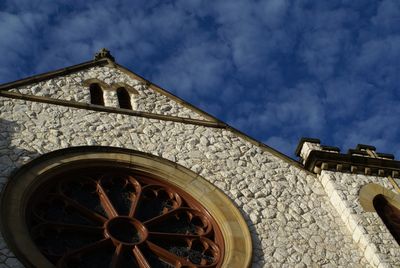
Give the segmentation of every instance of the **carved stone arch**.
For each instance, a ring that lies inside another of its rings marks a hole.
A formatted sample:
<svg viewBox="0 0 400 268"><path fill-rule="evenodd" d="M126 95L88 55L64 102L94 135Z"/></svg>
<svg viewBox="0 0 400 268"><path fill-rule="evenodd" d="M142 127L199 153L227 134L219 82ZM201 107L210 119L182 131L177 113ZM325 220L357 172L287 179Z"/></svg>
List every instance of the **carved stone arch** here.
<svg viewBox="0 0 400 268"><path fill-rule="evenodd" d="M400 246L400 194L397 194L377 184L371 183L366 185L361 189L360 194L360 202L363 207L366 211L372 212L376 212L379 216L384 224L397 242Z"/></svg>
<svg viewBox="0 0 400 268"><path fill-rule="evenodd" d="M360 203L364 210L368 212L376 212L376 210L374 206L374 198L379 195L383 195L389 202L399 207L400 209L400 194L398 194L378 184L374 183L368 183L361 188L359 193L359 197Z"/></svg>
<svg viewBox="0 0 400 268"><path fill-rule="evenodd" d="M139 92L133 87L127 84L122 82L117 82L119 83L113 83L111 86L111 87L113 90L117 90L119 88L125 88L130 94L139 95Z"/></svg>
<svg viewBox="0 0 400 268"><path fill-rule="evenodd" d="M92 78L90 79L84 80L82 83L83 86L88 87L92 84L98 84L102 89L103 90L110 90L110 85L109 85L106 83L96 78Z"/></svg>
<svg viewBox="0 0 400 268"><path fill-rule="evenodd" d="M137 97L139 96L139 92L133 87L127 84L122 82L117 82L119 83L113 83L111 86L115 93L115 96L118 100L119 106L120 108L131 109L137 109Z"/></svg>
<svg viewBox="0 0 400 268"><path fill-rule="evenodd" d="M26 267L54 267L56 261L62 268L65 263L69 267L76 267L73 263L81 261L81 257L74 257L77 253L85 255L89 252L97 251L96 259L104 260L102 250L116 247L112 262L112 267L126 267L124 263L113 262L120 256L125 256L118 249L122 247L130 249L140 247L148 237L160 234L159 229L153 233L148 225L135 216L112 216L112 212L119 210L109 202L104 207L106 214L99 214L89 217L89 211L74 201L64 189L73 189L68 193L76 193L80 188L91 194L96 193L100 198L107 195L102 186L102 179L105 178L105 186L112 177L108 171L115 171L119 174L128 173L126 181L132 181L130 191L137 191L139 197L145 188L155 192L160 187L165 189L164 195L171 198L172 213L178 210L188 211L192 217L206 220L194 223L194 230L200 230L197 240L190 232L187 236L188 250L197 241L196 247L204 247L205 249L200 257L202 261L193 265L190 258L179 254L174 257L164 250L159 250L158 257L168 262L171 258L177 261L172 266L199 267L226 267L239 268L250 267L252 256L252 241L247 225L241 214L229 198L213 185L197 174L186 168L168 160L149 154L123 148L92 146L84 146L63 149L43 155L23 166L11 177L2 194L0 216L2 234L11 249ZM54 208L65 205L64 215L71 215L71 209L78 209L87 220L100 221L106 216L105 224L93 228L89 233L80 229L80 233L91 234L101 227L105 230L98 235L105 235L100 241L78 250L69 251L59 259L55 261L51 254L49 259L49 249L53 251L53 247L43 249L43 239L39 243L33 238L42 233L45 238L60 234L66 230L81 228L69 224L52 228L53 218L48 222L42 223L43 211L51 211L48 204ZM87 181L93 183L87 171L101 173L104 168L109 170L101 177L96 192L89 184L79 188L69 183ZM120 236L119 229L120 225L130 233L136 230L139 234L139 240L127 240L130 236ZM136 253L135 257L144 262L140 267L147 267L142 255ZM209 227L217 234L209 237ZM134 194L131 200L132 204L138 202ZM188 205L181 208L179 204L184 202ZM183 238L171 236L177 241ZM154 217L158 223L161 216ZM90 267L97 267L96 264L90 263ZM45 232L55 228L56 232ZM110 205L111 212L107 212ZM212 261L214 257L219 261ZM168 228L172 225L166 223ZM149 195L145 194L147 200ZM151 250L155 248L146 247Z"/></svg>

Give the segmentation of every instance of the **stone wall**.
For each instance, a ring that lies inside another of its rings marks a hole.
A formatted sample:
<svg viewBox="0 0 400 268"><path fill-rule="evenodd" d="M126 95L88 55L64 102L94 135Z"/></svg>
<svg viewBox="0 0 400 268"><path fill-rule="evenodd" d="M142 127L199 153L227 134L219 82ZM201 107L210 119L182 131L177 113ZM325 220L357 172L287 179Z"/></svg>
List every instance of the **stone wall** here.
<svg viewBox="0 0 400 268"><path fill-rule="evenodd" d="M2 187L6 182L11 172L35 157L58 149L83 145L99 145L129 148L166 158L194 171L221 189L239 208L247 221L253 240L253 267L365 267L369 266L336 209L332 205L322 185L316 176L301 169L227 130L118 114L100 112L0 97L0 178ZM45 95L54 94L59 98L63 98L70 94L72 100L87 101L84 91L80 86L80 77L90 78L87 74L82 73L41 83L40 87L50 86L55 91L32 91L33 87L20 88L19 91ZM0 267L21 267L0 238ZM55 92L56 84L61 81L67 85L76 85L72 92ZM185 114L186 108L173 114ZM106 82L108 77L96 77Z"/></svg>
<svg viewBox="0 0 400 268"><path fill-rule="evenodd" d="M84 81L91 79L97 79L109 86L118 83L124 83L134 88L138 94L130 93L132 106L134 110L152 113L182 117L196 119L207 120L204 116L189 109L164 95L153 90L143 83L129 76L117 68L107 67L92 67L87 70L75 72L71 74L17 88L9 90L12 92L17 92L23 94L27 94L39 96L44 96L64 100L90 103L90 94L88 86L84 85ZM119 107L115 89L103 88L105 105L112 107Z"/></svg>
<svg viewBox="0 0 400 268"><path fill-rule="evenodd" d="M368 176L360 174L341 173L323 170L319 178L329 198L344 222L347 228L352 235L355 242L363 253L367 261L377 267L391 267L400 263L400 247L391 234L377 213L372 211L367 211L362 206L360 200L360 191L362 187L372 183L381 186L389 191L394 191L394 187L386 177Z"/></svg>

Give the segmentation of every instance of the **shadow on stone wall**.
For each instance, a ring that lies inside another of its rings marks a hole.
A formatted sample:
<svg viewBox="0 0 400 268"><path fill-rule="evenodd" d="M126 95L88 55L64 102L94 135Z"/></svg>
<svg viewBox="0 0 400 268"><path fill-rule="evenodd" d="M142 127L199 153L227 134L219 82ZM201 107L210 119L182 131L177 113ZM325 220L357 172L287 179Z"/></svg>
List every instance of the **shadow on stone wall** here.
<svg viewBox="0 0 400 268"><path fill-rule="evenodd" d="M262 247L261 238L261 234L258 233L255 227L253 222L251 221L250 216L247 212L243 210L243 208L236 205L236 203L230 198L232 203L234 203L235 205L239 210L243 216L246 222L250 232L252 240L253 252L252 261L253 265L258 265L254 267L261 267L263 263L267 260L264 259L265 255L263 252Z"/></svg>
<svg viewBox="0 0 400 268"><path fill-rule="evenodd" d="M21 148L15 144L20 144L23 142L19 139L13 139L14 134L20 131L20 126L15 122L3 119L0 118L0 192L4 186L7 182L10 175L14 172L21 166L26 163L33 158L38 156L38 153Z"/></svg>
<svg viewBox="0 0 400 268"><path fill-rule="evenodd" d="M15 132L19 131L19 127L17 123L0 118L0 192L2 191L7 182L10 175L18 169L22 164L20 164L23 158L36 154L24 149L18 148L18 146L14 146L12 139ZM0 243L2 246L0 253L0 267L12 267L19 268L23 266L17 259L11 251L7 249L6 243L3 238L2 234L0 234Z"/></svg>

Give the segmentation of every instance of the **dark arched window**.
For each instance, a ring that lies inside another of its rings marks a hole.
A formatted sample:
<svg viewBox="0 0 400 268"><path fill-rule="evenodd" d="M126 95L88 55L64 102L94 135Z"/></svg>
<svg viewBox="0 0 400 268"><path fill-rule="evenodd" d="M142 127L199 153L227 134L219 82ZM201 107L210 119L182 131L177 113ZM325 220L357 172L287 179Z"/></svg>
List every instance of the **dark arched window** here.
<svg viewBox="0 0 400 268"><path fill-rule="evenodd" d="M397 242L400 246L400 209L391 204L383 195L378 195L374 198L373 203L375 209Z"/></svg>
<svg viewBox="0 0 400 268"><path fill-rule="evenodd" d="M94 83L90 85L90 90L91 104L102 105L104 106L104 103L103 92L99 84L95 83Z"/></svg>
<svg viewBox="0 0 400 268"><path fill-rule="evenodd" d="M119 105L120 108L131 109L133 109L132 108L130 100L130 96L128 92L124 87L121 87L117 89L117 94Z"/></svg>

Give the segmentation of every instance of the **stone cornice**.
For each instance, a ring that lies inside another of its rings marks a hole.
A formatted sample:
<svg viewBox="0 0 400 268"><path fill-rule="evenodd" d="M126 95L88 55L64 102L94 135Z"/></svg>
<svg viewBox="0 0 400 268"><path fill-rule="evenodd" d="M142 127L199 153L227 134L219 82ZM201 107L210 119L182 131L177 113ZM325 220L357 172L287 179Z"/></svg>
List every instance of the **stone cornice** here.
<svg viewBox="0 0 400 268"><path fill-rule="evenodd" d="M304 168L313 173L320 174L322 170L325 170L341 172L348 172L358 174L381 176L390 176L395 178L399 177L400 171L400 161L394 160L394 155L390 154L375 152L376 148L370 145L358 144L355 149L349 149L347 154L340 153L340 148L335 147L320 145L320 141L317 139L302 138L296 150L296 154L301 157L304 165Z"/></svg>
<svg viewBox="0 0 400 268"><path fill-rule="evenodd" d="M39 96L29 95L6 91L0 91L0 97L4 97L9 98L50 104L96 111L103 112L121 114L160 120L177 122L186 124L190 124L208 127L219 128L230 131L247 141L255 145L281 159L299 168L304 170L304 167L298 162L282 153L250 136L221 121L216 122L194 119L171 116L144 112L134 111L126 109L116 108L90 104L73 101L69 101ZM310 175L314 175L311 172Z"/></svg>
<svg viewBox="0 0 400 268"><path fill-rule="evenodd" d="M81 109L91 110L110 113L131 115L132 116L143 117L151 119L156 119L160 120L178 122L188 124L199 125L209 127L220 128L224 128L227 126L221 122L212 122L203 120L180 117L145 112L119 108L84 103L80 102L63 100L40 96L30 95L13 92L5 91L0 91L0 96L3 97L15 99L19 99L29 101L52 104L57 105L76 108Z"/></svg>
<svg viewBox="0 0 400 268"><path fill-rule="evenodd" d="M386 176L399 177L400 167L400 161L390 160L392 159L376 158L372 158L368 156L363 156L347 154L341 154L324 151L313 150L310 153L304 165L305 168L310 171L315 173L319 173L323 170L328 170L355 173L361 173L367 175Z"/></svg>

